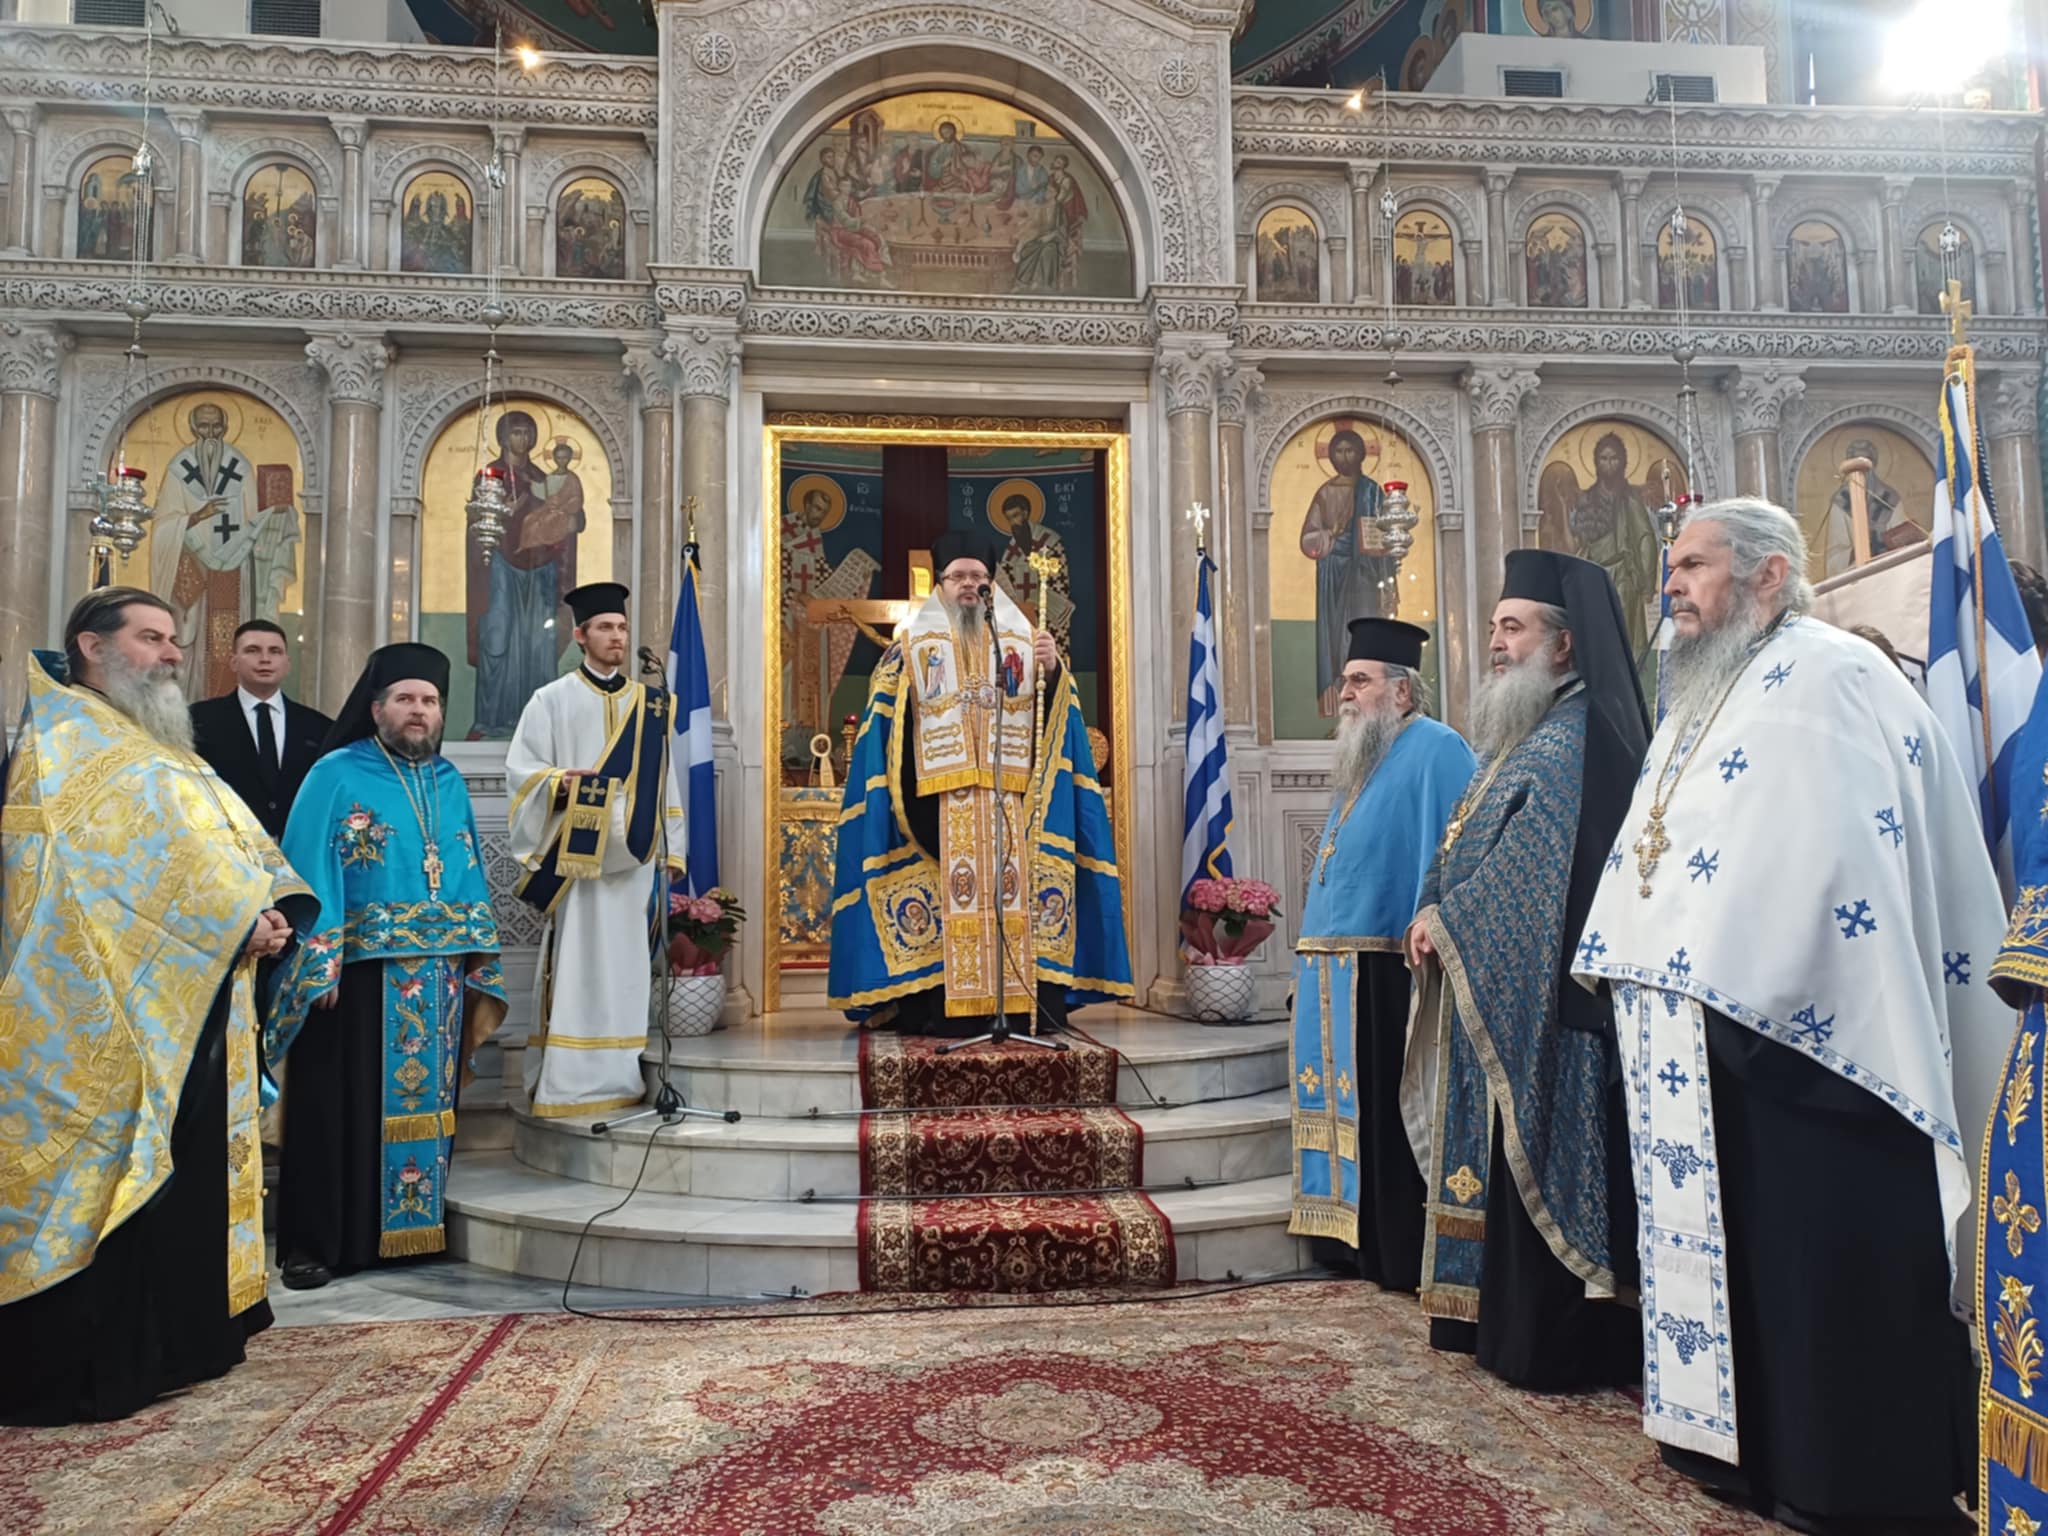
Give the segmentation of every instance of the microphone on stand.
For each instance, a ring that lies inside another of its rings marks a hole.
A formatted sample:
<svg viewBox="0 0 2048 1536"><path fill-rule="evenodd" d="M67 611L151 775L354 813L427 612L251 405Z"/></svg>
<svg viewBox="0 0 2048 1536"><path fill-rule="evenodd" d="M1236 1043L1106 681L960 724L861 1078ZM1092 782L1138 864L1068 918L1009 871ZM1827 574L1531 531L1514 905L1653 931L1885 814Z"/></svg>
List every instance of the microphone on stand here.
<svg viewBox="0 0 2048 1536"><path fill-rule="evenodd" d="M648 646L640 646L637 653L640 660L643 675L666 676L665 663Z"/></svg>

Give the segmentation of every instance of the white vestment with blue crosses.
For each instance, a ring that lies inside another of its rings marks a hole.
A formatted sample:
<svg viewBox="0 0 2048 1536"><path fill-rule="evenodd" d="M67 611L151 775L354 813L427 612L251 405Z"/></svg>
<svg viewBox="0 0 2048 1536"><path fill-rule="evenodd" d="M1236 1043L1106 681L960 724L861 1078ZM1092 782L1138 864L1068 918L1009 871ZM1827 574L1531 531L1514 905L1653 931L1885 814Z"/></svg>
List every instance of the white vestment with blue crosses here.
<svg viewBox="0 0 2048 1536"><path fill-rule="evenodd" d="M1660 728L1584 930L1575 970L1586 985L1610 982L1628 1103L1640 1231L1646 1432L1660 1441L1737 1464L1737 1369L1729 1342L1728 1271L1705 1039L1707 1009L1802 1054L1876 1095L1929 1137L1952 1271L1994 1086L2011 1030L2011 1013L1986 984L2006 924L1999 889L1979 828L1973 781L1927 706L1898 671L1869 643L1812 618L1791 617L1760 647L1707 727L1673 713ZM1666 847L1646 878L1637 855L1656 796L1679 762L1689 763L1664 802Z"/></svg>

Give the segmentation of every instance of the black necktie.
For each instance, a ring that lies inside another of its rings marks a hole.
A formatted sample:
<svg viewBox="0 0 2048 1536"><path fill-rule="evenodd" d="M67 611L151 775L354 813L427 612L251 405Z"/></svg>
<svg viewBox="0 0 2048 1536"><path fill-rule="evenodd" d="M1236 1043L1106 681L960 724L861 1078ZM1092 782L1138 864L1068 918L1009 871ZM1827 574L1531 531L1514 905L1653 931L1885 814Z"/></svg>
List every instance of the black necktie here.
<svg viewBox="0 0 2048 1536"><path fill-rule="evenodd" d="M258 752L265 778L275 777L281 766L278 752L277 739L271 717L272 703L266 700L256 703Z"/></svg>

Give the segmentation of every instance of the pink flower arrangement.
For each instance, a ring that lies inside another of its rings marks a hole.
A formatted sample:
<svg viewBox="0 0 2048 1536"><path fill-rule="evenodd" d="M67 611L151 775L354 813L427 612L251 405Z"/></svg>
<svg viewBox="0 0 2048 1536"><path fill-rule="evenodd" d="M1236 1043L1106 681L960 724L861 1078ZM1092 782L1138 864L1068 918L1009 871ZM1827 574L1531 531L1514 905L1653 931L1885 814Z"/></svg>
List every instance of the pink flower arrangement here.
<svg viewBox="0 0 2048 1536"><path fill-rule="evenodd" d="M1278 891L1266 882L1249 879L1218 879L1204 877L1191 883L1181 918L1181 931L1189 962L1198 965L1242 965L1274 930L1273 918L1279 916Z"/></svg>
<svg viewBox="0 0 2048 1536"><path fill-rule="evenodd" d="M671 888L666 932L672 976L705 976L718 974L724 954L736 940L738 929L747 916L735 897L716 887L699 898L690 896L685 889Z"/></svg>

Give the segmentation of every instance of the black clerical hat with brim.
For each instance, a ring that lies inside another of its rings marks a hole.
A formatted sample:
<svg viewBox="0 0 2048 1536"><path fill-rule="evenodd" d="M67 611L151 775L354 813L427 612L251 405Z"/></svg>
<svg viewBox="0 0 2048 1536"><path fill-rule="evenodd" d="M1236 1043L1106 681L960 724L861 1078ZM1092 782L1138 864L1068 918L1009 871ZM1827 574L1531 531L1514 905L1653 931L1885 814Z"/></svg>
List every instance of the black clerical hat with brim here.
<svg viewBox="0 0 2048 1536"><path fill-rule="evenodd" d="M378 693L403 681L425 681L437 689L445 706L452 667L447 655L435 647L413 641L388 645L373 651L322 745L323 754L373 734L374 724L371 707Z"/></svg>
<svg viewBox="0 0 2048 1536"><path fill-rule="evenodd" d="M1349 626L1349 648L1346 661L1375 661L1414 670L1420 670L1423 646L1429 637L1424 628L1397 619L1367 617L1352 620Z"/></svg>
<svg viewBox="0 0 2048 1536"><path fill-rule="evenodd" d="M971 532L949 529L935 540L932 546L933 575L942 577L952 564L963 559L974 559L992 573L995 568L992 553L987 544Z"/></svg>
<svg viewBox="0 0 2048 1536"><path fill-rule="evenodd" d="M1561 608L1566 607L1565 578L1571 567L1592 565L1587 561L1555 551L1538 549L1519 549L1508 552L1500 598L1504 600L1529 600Z"/></svg>
<svg viewBox="0 0 2048 1536"><path fill-rule="evenodd" d="M581 585L564 594L562 601L569 607L579 628L600 615L610 614L627 615L630 592L625 585L615 582L596 582Z"/></svg>

